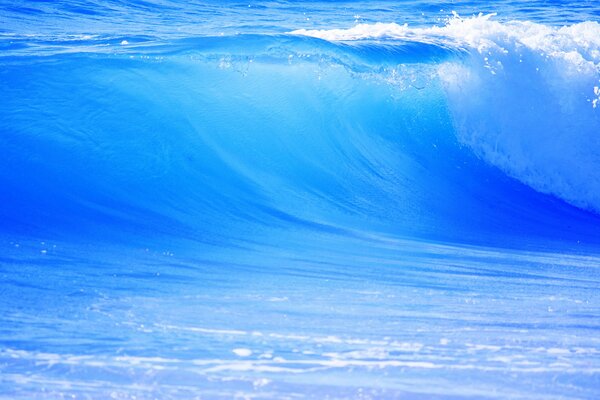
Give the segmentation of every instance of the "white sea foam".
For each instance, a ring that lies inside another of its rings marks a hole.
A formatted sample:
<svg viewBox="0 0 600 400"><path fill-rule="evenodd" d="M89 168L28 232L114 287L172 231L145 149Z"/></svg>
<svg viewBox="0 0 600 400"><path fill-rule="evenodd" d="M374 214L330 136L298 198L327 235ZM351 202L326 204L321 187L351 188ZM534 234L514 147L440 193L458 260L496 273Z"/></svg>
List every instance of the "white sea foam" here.
<svg viewBox="0 0 600 400"><path fill-rule="evenodd" d="M236 348L232 350L233 353L241 357L247 357L253 354L252 350L245 348Z"/></svg>
<svg viewBox="0 0 600 400"><path fill-rule="evenodd" d="M359 24L349 29L319 30L296 30L293 34L313 36L332 41L349 41L369 39L397 39L439 44L459 49L465 53L464 58L439 64L438 75L444 87L458 140L472 149L478 156L540 192L552 194L580 207L600 213L600 88L600 24L596 22L585 22L569 26L555 27L523 21L497 22L492 14L463 19L455 14L445 25L426 28L413 28L393 23Z"/></svg>
<svg viewBox="0 0 600 400"><path fill-rule="evenodd" d="M542 51L549 55L562 55L567 53L576 52L584 58L596 62L600 61L600 25L596 22L586 22L564 27L553 27L526 21L497 22L493 18L495 14L480 15L475 17L467 18L462 18L455 13L444 26L434 26L425 28L411 27L394 23L359 24L347 29L317 30L300 29L291 32L291 34L310 36L332 41L352 41L366 39L400 39L459 44L482 51L491 48L501 48L503 43L511 42Z"/></svg>

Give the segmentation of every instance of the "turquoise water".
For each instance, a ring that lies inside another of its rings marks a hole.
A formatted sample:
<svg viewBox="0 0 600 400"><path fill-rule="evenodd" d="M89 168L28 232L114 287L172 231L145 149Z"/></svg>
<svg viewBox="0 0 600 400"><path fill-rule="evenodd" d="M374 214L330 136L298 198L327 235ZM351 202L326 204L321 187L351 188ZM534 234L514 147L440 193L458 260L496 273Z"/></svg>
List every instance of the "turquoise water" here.
<svg viewBox="0 0 600 400"><path fill-rule="evenodd" d="M2 2L0 9L0 297L0 399L357 398L522 398L593 399L600 396L600 88L600 6L595 2L420 2L182 2L178 1Z"/></svg>

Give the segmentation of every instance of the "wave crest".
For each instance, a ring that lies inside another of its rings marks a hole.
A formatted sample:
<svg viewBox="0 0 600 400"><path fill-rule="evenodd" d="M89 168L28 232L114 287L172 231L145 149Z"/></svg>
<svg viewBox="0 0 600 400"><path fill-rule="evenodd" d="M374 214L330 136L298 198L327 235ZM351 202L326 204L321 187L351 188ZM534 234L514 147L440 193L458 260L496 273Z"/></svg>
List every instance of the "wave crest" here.
<svg viewBox="0 0 600 400"><path fill-rule="evenodd" d="M412 40L458 47L465 50L463 60L449 60L439 65L438 75L444 85L458 139L486 161L541 192L557 196L579 207L600 212L600 108L600 25L596 22L584 22L570 26L554 27L528 22L515 21L504 23L494 21L492 14L463 19L456 14L444 26L425 28L410 28L406 25L388 24L361 24L346 30L296 31L292 33L313 36L333 41L388 40Z"/></svg>

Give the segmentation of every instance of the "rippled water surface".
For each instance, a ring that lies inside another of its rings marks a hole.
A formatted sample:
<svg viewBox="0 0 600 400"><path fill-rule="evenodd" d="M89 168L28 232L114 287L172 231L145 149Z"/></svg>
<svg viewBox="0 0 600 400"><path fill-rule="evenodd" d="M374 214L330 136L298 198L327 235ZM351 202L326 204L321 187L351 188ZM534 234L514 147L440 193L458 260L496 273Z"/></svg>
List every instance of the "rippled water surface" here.
<svg viewBox="0 0 600 400"><path fill-rule="evenodd" d="M186 2L174 1L0 1L0 399L228 399L233 398L286 399L488 398L593 399L600 397L600 28L600 6L596 1L403 2Z"/></svg>

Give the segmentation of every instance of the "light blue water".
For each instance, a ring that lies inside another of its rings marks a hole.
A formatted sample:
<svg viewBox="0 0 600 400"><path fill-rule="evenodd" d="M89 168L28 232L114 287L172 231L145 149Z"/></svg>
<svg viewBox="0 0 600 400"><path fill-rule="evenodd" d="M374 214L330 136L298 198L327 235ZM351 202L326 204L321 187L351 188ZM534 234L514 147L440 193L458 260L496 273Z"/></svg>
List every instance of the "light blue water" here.
<svg viewBox="0 0 600 400"><path fill-rule="evenodd" d="M34 2L0 1L0 399L360 398L485 398L596 399L600 394L600 7L597 2L500 1L485 5L474 2L276 2L88 1Z"/></svg>

